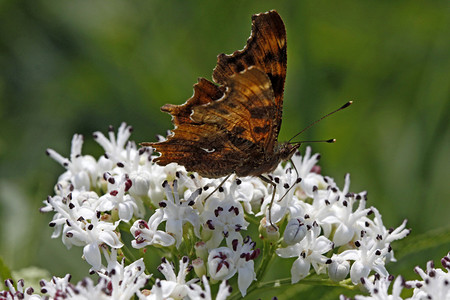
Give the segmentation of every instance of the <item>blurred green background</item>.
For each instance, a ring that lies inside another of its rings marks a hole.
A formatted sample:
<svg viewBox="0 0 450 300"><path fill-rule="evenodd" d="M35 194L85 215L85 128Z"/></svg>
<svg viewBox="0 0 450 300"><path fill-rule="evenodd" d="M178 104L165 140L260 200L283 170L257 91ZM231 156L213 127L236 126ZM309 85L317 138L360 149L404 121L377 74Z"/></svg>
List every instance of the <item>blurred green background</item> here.
<svg viewBox="0 0 450 300"><path fill-rule="evenodd" d="M44 154L49 146L67 157L73 133L85 135L84 153L99 156L102 150L91 138L91 132L98 130L105 132L110 124L117 127L123 120L135 128L132 139L139 142L155 140L155 135L172 128L169 116L158 110L165 103L181 104L192 95L192 86L200 76L210 79L218 54L242 49L250 33L252 14L276 8L285 22L288 39L288 67L282 129L279 140L286 140L315 120L349 100L354 100L354 105L311 128L301 136L301 140L337 138L336 144L313 144L313 150L322 154L323 174L333 176L341 187L346 173L351 173L351 191L369 190L369 203L380 210L386 227L397 226L406 218L413 231L409 239L431 230L448 226L450 206L449 172L450 50L450 1L118 1L88 1L2 0L0 5L0 255L11 268L18 269L31 265L42 266L58 277L71 272L76 280L87 275L88 265L80 261L81 249L66 250L59 239L51 240L50 216L37 212L46 196L53 193L53 186L64 169ZM401 273L412 279L414 266L433 259L437 262L450 248L447 244L411 255L404 255L397 264L388 265L394 275ZM264 299L277 295L283 300L299 291L287 289L283 292L274 290L263 295ZM322 299L336 299L334 290L322 289ZM281 272L289 277L289 266L270 271L274 278ZM318 295L308 292L312 300Z"/></svg>

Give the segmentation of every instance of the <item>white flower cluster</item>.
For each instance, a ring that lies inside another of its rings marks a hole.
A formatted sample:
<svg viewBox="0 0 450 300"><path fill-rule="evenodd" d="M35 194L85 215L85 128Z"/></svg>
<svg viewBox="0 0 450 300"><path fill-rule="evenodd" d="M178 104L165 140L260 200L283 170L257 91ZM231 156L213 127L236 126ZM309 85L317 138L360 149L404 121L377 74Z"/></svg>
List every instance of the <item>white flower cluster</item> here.
<svg viewBox="0 0 450 300"><path fill-rule="evenodd" d="M97 285L88 279L73 286L65 278L43 283L43 292L51 297L62 292L71 300L71 295L95 295L96 299L127 299L134 295L142 299L213 299L209 285L222 280L216 299L224 299L231 294L231 288L224 282L233 280L244 297L260 270L264 270L269 259L256 260L262 252L256 244L270 245L277 251L267 254L285 258L296 257L291 269L291 282L296 283L314 272L334 281L342 281L350 276L353 285L376 273L381 278L390 278L385 264L395 260L391 243L408 235L405 221L398 228L389 230L384 227L381 216L376 208L367 206L366 192L350 193L350 176L346 175L344 189L339 189L332 178L320 175L319 154L312 155L309 146L303 156L295 154L291 162L279 166L269 177L276 186L273 204L273 186L253 177L237 178L233 175L216 190L223 180L202 178L197 173L187 173L185 169L175 163L162 167L153 162L153 151L149 148L138 148L134 142L128 142L133 128L122 123L116 135L110 127L108 138L100 132L94 132L94 138L106 151L98 160L81 152L83 139L79 134L73 137L70 158L65 158L53 150L47 150L47 154L61 164L66 170L59 178L55 188L55 195L47 198L41 211L54 213L50 226L54 227L53 238L61 237L64 244L69 248L73 246L83 247L83 257L102 278ZM145 269L142 258L127 265L117 262L117 251L129 260L123 247L144 248L147 252L158 248L167 254L158 269L166 279L149 279L151 271ZM259 225L261 239L249 236L250 227ZM133 241L129 245L121 238L128 233L132 235ZM178 255L181 248L186 252Z"/></svg>

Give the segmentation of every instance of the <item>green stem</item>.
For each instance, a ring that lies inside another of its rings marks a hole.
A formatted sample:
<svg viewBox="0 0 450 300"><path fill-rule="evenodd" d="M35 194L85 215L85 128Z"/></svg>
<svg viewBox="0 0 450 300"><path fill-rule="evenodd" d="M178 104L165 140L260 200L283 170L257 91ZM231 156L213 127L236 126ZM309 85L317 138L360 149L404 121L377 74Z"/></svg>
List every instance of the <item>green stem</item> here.
<svg viewBox="0 0 450 300"><path fill-rule="evenodd" d="M345 288L350 290L354 290L360 288L357 286L352 284L350 279L344 280L340 282L335 282L329 279L311 278L305 278L294 284L310 285L319 286L325 286L338 287ZM271 288L275 286L280 287L284 285L292 285L290 278L286 278L282 279L265 282L262 282L256 285L258 289Z"/></svg>
<svg viewBox="0 0 450 300"><path fill-rule="evenodd" d="M129 248L124 244L124 245L121 249L127 263L128 264L130 264L136 261L137 261L137 259Z"/></svg>

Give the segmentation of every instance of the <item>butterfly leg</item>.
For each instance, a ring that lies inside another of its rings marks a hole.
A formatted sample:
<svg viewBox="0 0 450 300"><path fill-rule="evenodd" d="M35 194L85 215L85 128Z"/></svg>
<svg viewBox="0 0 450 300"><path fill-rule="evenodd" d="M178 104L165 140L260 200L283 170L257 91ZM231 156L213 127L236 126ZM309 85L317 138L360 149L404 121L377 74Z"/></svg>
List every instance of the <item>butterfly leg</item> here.
<svg viewBox="0 0 450 300"><path fill-rule="evenodd" d="M272 216L271 212L273 203L275 198L276 189L276 185L273 181L268 178L265 177L261 175L260 174L259 178L265 182L270 184L274 187L271 201L269 205L269 221L271 225L274 229L278 229L277 228L272 222ZM297 183L300 183L302 179L299 177L298 177L295 183L290 187L278 201L281 201Z"/></svg>
<svg viewBox="0 0 450 300"><path fill-rule="evenodd" d="M257 176L263 181L273 186L273 190L272 197L271 201L269 205L269 222L272 227L276 230L278 230L278 229L272 222L272 216L271 212L273 203L275 198L276 190L276 184L271 180L261 175Z"/></svg>
<svg viewBox="0 0 450 300"><path fill-rule="evenodd" d="M230 175L227 175L221 183L202 201L206 202L207 198L208 199L225 183L232 174L228 174Z"/></svg>
<svg viewBox="0 0 450 300"><path fill-rule="evenodd" d="M297 178L300 178L300 176L296 167L293 161L291 160L293 159L289 159L289 160L297 175Z"/></svg>

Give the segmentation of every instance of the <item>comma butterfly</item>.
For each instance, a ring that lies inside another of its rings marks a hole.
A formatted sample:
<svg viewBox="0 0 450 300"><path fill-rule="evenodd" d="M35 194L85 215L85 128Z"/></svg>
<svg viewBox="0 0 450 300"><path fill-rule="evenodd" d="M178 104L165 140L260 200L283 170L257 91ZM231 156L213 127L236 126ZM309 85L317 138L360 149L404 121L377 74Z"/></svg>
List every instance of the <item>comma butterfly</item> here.
<svg viewBox="0 0 450 300"><path fill-rule="evenodd" d="M289 160L301 144L279 143L278 138L282 117L283 95L287 63L286 33L284 24L279 14L274 10L252 16L252 31L244 50L235 51L232 55L219 54L217 60L217 64L213 72L213 82L200 78L194 86L194 95L182 105L165 104L161 110L172 115L172 121L175 127L165 141L140 144L155 148L162 155L154 160L163 166L173 162L183 165L187 171L193 171L204 177L215 178L226 176L234 173L238 176L257 176L276 187L275 183L261 175L273 171L281 161ZM271 216L269 206L269 221ZM272 202L275 194L274 190Z"/></svg>

